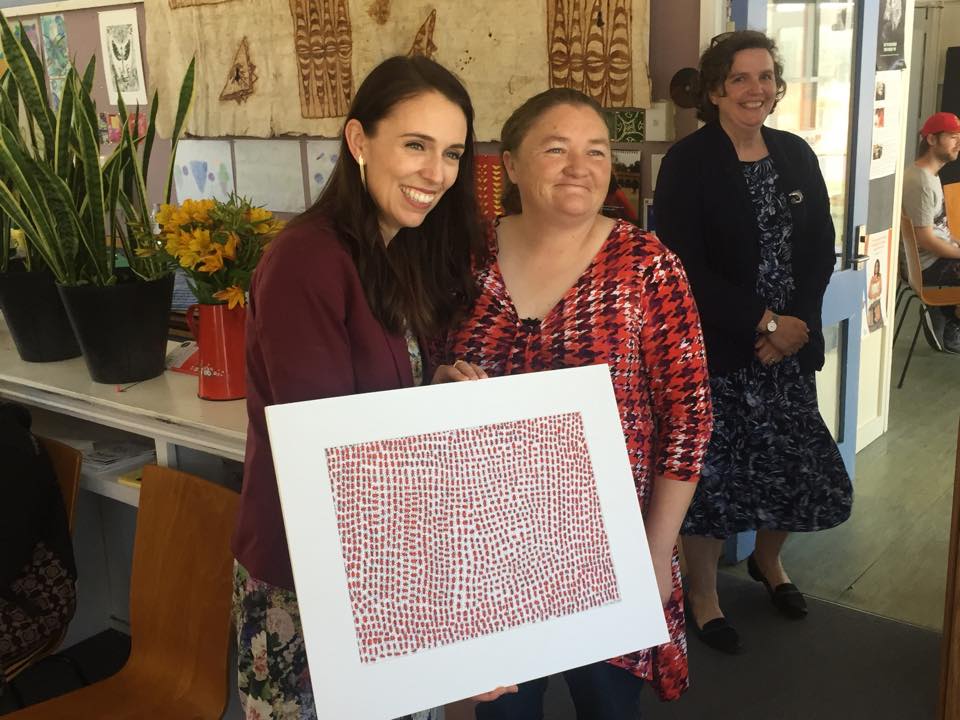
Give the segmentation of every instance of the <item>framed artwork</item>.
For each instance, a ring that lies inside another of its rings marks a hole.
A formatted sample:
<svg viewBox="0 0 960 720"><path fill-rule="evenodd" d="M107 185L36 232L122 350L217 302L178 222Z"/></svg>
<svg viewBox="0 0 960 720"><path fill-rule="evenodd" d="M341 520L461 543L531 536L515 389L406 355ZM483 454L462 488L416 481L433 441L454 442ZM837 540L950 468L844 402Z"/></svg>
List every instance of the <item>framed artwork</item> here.
<svg viewBox="0 0 960 720"><path fill-rule="evenodd" d="M266 412L314 691L333 717L376 718L397 717L476 694L666 642L668 638L608 368L604 365L272 406Z"/></svg>

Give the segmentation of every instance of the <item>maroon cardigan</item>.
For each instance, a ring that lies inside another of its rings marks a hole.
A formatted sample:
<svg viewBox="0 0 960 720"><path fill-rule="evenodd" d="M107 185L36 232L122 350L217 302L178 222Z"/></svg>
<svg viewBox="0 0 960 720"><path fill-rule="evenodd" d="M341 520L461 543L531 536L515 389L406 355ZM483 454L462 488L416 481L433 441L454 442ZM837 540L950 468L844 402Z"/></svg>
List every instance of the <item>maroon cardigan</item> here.
<svg viewBox="0 0 960 720"><path fill-rule="evenodd" d="M234 555L253 577L286 589L294 589L292 573L264 413L264 406L412 386L413 379L405 338L388 332L374 317L365 298L356 267L329 221L321 217L304 221L281 232L257 267L251 282L246 328L247 406L249 418L239 519L232 541Z"/></svg>

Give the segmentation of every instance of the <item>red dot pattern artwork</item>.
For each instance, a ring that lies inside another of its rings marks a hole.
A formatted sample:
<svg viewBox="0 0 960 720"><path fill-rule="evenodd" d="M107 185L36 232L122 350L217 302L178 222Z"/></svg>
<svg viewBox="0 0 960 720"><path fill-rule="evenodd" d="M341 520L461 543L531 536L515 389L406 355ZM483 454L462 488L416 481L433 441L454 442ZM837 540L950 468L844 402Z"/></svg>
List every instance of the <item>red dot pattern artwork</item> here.
<svg viewBox="0 0 960 720"><path fill-rule="evenodd" d="M569 413L331 448L326 453L361 662L370 663L579 612L618 601L620 596L580 413Z"/></svg>

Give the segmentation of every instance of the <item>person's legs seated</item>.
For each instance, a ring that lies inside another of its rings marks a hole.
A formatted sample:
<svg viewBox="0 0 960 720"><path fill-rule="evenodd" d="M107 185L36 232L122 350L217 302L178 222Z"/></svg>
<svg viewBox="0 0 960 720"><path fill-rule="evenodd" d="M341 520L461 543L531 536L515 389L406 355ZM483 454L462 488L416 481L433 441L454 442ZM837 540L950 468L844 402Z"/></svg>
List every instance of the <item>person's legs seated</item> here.
<svg viewBox="0 0 960 720"><path fill-rule="evenodd" d="M577 712L577 720L636 720L640 719L639 698L645 681L626 670L603 661L570 670L563 674L566 681Z"/></svg>

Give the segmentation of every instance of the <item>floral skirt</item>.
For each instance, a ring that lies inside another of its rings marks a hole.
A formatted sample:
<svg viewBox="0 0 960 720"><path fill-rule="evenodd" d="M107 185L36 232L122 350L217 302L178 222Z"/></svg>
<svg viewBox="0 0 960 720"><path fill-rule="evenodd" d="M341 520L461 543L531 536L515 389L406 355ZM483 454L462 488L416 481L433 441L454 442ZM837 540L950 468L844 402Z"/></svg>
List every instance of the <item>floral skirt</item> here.
<svg viewBox="0 0 960 720"><path fill-rule="evenodd" d="M241 703L246 720L317 720L318 714L315 706L296 595L293 591L277 587L252 577L240 563L235 562L233 607L238 651L238 681ZM409 716L411 720L443 720L443 708L436 708Z"/></svg>
<svg viewBox="0 0 960 720"><path fill-rule="evenodd" d="M838 526L850 516L853 497L852 485L836 445L819 412L814 373L801 373L795 356L768 367L755 361L748 367L710 380L714 411L714 427L696 492L683 524L681 534L721 538L753 528L808 533Z"/></svg>
<svg viewBox="0 0 960 720"><path fill-rule="evenodd" d="M75 578L56 555L41 542L36 545L30 562L8 589L4 589L0 595L0 669L9 669L47 645L62 634L74 613L76 605Z"/></svg>

